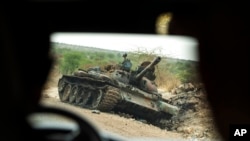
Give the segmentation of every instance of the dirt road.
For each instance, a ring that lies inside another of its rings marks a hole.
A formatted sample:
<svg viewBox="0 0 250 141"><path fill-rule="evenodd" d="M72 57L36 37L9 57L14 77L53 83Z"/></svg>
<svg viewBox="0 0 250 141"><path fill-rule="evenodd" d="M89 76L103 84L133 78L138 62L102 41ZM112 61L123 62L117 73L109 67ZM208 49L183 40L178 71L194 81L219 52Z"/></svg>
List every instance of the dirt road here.
<svg viewBox="0 0 250 141"><path fill-rule="evenodd" d="M184 136L180 133L165 130L161 129L158 127L141 122L131 118L125 118L115 114L109 113L100 112L99 114L95 113L94 114L91 110L85 109L60 102L59 97L57 91L57 87L53 87L44 91L43 98L42 96L41 103L47 106L52 106L54 107L66 109L72 112L74 112L90 121L93 124L100 130L102 130L110 132L127 137L151 137L164 138L168 139L171 138L180 139Z"/></svg>
<svg viewBox="0 0 250 141"><path fill-rule="evenodd" d="M126 138L140 138L144 137L146 138L150 137L154 137L162 139L173 140L194 140L198 141L211 140L220 140L218 135L216 134L214 126L212 123L212 120L209 114L209 110L204 101L201 97L203 97L202 95L197 93L195 95L187 94L183 94L186 96L180 95L178 99L173 100L178 103L185 103L185 105L189 105L189 109L185 109L182 114L178 119L174 120L175 123L172 130L168 131L165 129L161 129L158 127L136 120L132 118L128 118L122 117L116 114L100 112L101 113L93 113L93 111L68 104L60 101L58 96L57 87L53 86L55 87L46 88L43 93L41 104L54 107L65 109L75 113L80 116L84 118L94 125L97 129L102 131L109 132L122 136ZM191 109L189 104L194 104L195 103Z"/></svg>

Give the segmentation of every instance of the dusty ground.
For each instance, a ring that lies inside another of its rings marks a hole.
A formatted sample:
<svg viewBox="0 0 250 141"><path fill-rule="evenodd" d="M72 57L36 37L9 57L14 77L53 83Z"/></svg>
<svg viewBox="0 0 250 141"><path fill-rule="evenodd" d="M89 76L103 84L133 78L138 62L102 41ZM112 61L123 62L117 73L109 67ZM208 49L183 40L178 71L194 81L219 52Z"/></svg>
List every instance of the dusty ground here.
<svg viewBox="0 0 250 141"><path fill-rule="evenodd" d="M170 138L181 138L183 137L181 133L174 132L170 132L166 130L163 130L158 127L140 122L131 118L125 118L115 114L109 113L105 113L101 112L100 114L92 113L92 111L87 109L84 109L79 107L73 106L69 104L60 102L57 92L57 87L53 87L44 91L44 95L41 101L41 103L47 105L60 108L70 110L68 111L74 112L81 116L82 116L88 120L100 129L103 130L115 133L123 136L130 137L149 137Z"/></svg>
<svg viewBox="0 0 250 141"><path fill-rule="evenodd" d="M219 136L216 132L216 129L213 124L212 116L210 113L209 107L206 101L204 93L202 90L198 91L181 92L174 94L170 93L166 93L162 90L163 97L170 100L171 104L178 106L182 109L178 117L174 117L171 122L172 126L170 129L161 129L158 127L138 121L132 118L125 118L120 116L116 114L99 112L100 114L94 113L90 110L78 107L65 103L60 102L57 90L57 82L60 75L53 75L53 77L50 77L43 93L43 96L40 102L45 105L56 107L68 110L77 114L88 120L100 130L111 132L126 137L154 137L166 139L175 139L200 140L220 140Z"/></svg>

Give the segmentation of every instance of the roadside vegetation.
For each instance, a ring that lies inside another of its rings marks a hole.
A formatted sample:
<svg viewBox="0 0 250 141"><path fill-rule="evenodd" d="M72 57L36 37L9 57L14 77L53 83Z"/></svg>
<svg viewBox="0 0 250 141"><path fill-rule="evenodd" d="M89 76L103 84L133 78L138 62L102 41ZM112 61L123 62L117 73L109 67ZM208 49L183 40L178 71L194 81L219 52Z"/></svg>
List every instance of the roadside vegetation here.
<svg viewBox="0 0 250 141"><path fill-rule="evenodd" d="M64 44L58 43L52 43L52 53L55 58L56 63L59 73L64 74L71 74L78 69L86 69L90 67L99 66L102 68L107 65L113 64L114 65L122 62L123 58L122 56L124 52L114 51L109 51L101 49L89 47L84 47L73 45ZM161 56L162 58L161 62L156 66L155 72L157 77L156 82L159 87L168 91L178 86L183 83L189 83L198 84L200 81L198 72L197 68L198 66L198 62L191 61L187 60L183 60L165 57ZM138 50L131 53L127 52L128 55L127 58L130 59L133 65L132 70L134 70L144 61L152 61L156 57L155 50L151 51L143 50Z"/></svg>

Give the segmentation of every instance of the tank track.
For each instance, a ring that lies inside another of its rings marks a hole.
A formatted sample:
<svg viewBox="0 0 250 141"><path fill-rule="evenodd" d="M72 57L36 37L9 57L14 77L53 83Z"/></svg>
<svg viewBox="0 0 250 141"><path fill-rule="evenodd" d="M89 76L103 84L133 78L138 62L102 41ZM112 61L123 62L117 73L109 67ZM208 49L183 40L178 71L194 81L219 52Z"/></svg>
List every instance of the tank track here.
<svg viewBox="0 0 250 141"><path fill-rule="evenodd" d="M121 98L119 94L119 90L116 88L110 87L110 85L107 89L107 90L104 97L103 98L99 105L98 109L102 111L111 111L117 104L120 100Z"/></svg>
<svg viewBox="0 0 250 141"><path fill-rule="evenodd" d="M111 86L107 85L107 83L103 81L99 81L92 78L86 78L70 77L65 76L60 79L58 83L58 91L60 100L63 102L89 109L98 109L98 110L107 112L112 110L120 100L121 98L119 94L119 89L116 88ZM81 81L80 83L78 82Z"/></svg>

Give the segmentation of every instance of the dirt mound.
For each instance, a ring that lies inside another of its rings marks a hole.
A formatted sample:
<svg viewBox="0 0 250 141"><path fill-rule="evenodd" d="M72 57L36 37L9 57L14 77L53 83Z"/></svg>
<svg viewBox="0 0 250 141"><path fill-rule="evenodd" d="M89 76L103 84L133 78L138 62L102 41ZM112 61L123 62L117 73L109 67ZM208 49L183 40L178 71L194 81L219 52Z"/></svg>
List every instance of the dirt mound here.
<svg viewBox="0 0 250 141"><path fill-rule="evenodd" d="M176 94L169 99L170 103L180 108L180 113L176 116L172 118L167 127L168 129L172 131L176 131L185 134L183 135L187 137L200 138L205 138L216 139L220 138L218 134L217 135L217 130L215 126L211 112L211 110L207 101L204 88L194 88L186 87L187 89L183 87L178 87L180 88L175 89Z"/></svg>

